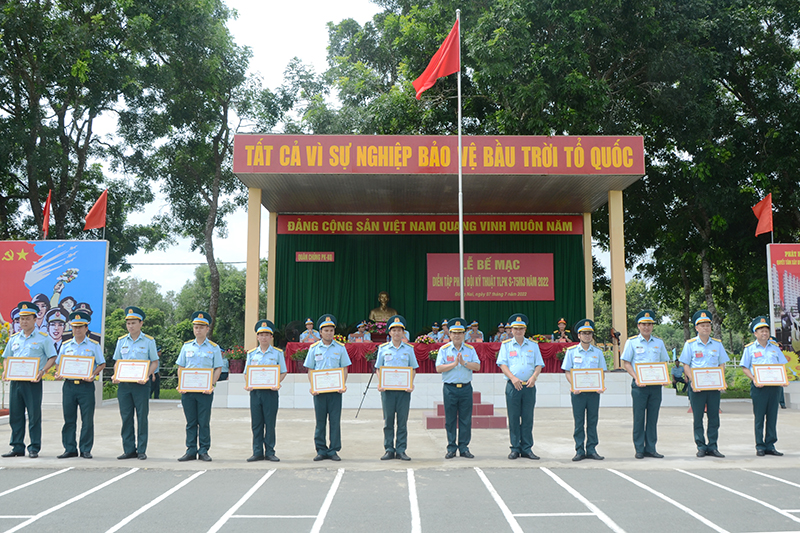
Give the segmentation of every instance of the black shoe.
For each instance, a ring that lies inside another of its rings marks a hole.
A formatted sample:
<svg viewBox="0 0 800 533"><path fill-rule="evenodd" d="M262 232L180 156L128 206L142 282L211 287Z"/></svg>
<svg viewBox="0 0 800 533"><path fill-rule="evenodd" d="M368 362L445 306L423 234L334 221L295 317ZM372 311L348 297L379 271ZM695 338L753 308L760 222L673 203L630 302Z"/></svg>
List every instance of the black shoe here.
<svg viewBox="0 0 800 533"><path fill-rule="evenodd" d="M460 452L460 456L466 458L471 459L475 457L472 453L467 450L465 451Z"/></svg>
<svg viewBox="0 0 800 533"><path fill-rule="evenodd" d="M445 459L451 459L455 457L456 453L453 451L451 452L447 452L445 456Z"/></svg>
<svg viewBox="0 0 800 533"><path fill-rule="evenodd" d="M80 455L80 457L87 459L92 459L93 457L91 453L89 452L81 452Z"/></svg>
<svg viewBox="0 0 800 533"><path fill-rule="evenodd" d="M396 454L396 458L405 461L409 461L412 459L404 452L399 452L397 453Z"/></svg>
<svg viewBox="0 0 800 533"><path fill-rule="evenodd" d="M121 460L137 458L138 454L135 452L131 452L129 453L125 453L117 457L117 459Z"/></svg>
<svg viewBox="0 0 800 533"><path fill-rule="evenodd" d="M643 452L636 452L635 455L635 459L643 459L645 456Z"/></svg>
<svg viewBox="0 0 800 533"><path fill-rule="evenodd" d="M138 453L137 458L140 460L146 460L147 458L146 454L144 453Z"/></svg>
<svg viewBox="0 0 800 533"><path fill-rule="evenodd" d="M267 461L275 462L279 462L280 460L277 456L273 455L268 455L270 456L266 456L263 458Z"/></svg>
<svg viewBox="0 0 800 533"><path fill-rule="evenodd" d="M389 451L387 450L384 455L379 459L382 460L391 460L395 458L395 454L393 451Z"/></svg>
<svg viewBox="0 0 800 533"><path fill-rule="evenodd" d="M180 462L195 460L197 459L197 455L194 453L190 453L188 452L181 457L177 459Z"/></svg>
<svg viewBox="0 0 800 533"><path fill-rule="evenodd" d="M708 451L707 450L706 455L710 455L719 458L723 458L726 456L723 454L716 449L714 450Z"/></svg>
<svg viewBox="0 0 800 533"><path fill-rule="evenodd" d="M341 461L341 459L336 452L333 452L333 453L329 458L334 461Z"/></svg>
<svg viewBox="0 0 800 533"><path fill-rule="evenodd" d="M265 460L263 455L253 455L246 459L246 462L253 462Z"/></svg>
<svg viewBox="0 0 800 533"><path fill-rule="evenodd" d="M513 460L519 458L520 454L519 452L515 451L511 451L508 456L508 459Z"/></svg>
<svg viewBox="0 0 800 533"><path fill-rule="evenodd" d="M540 459L539 456L538 456L531 451L530 452L524 453L521 454L522 457L525 457L532 460L538 460Z"/></svg>
<svg viewBox="0 0 800 533"><path fill-rule="evenodd" d="M38 458L38 452L37 452L32 451L28 453L29 458Z"/></svg>
<svg viewBox="0 0 800 533"><path fill-rule="evenodd" d="M78 452L65 452L60 455L57 456L58 459L61 459L78 457Z"/></svg>
<svg viewBox="0 0 800 533"><path fill-rule="evenodd" d="M17 452L12 450L12 451L6 453L1 455L0 457L6 458L15 457L21 457L25 456L25 452L24 451L20 452Z"/></svg>
<svg viewBox="0 0 800 533"><path fill-rule="evenodd" d="M576 454L572 459L573 462L577 462L582 460L586 458L586 455L581 453L576 453Z"/></svg>
<svg viewBox="0 0 800 533"><path fill-rule="evenodd" d="M590 454L587 454L586 458L587 457L588 459L599 460L604 460L604 457L595 452Z"/></svg>
<svg viewBox="0 0 800 533"><path fill-rule="evenodd" d="M328 457L324 455L320 454L318 454L314 457L313 461L320 461L328 459Z"/></svg>
<svg viewBox="0 0 800 533"><path fill-rule="evenodd" d="M708 453L704 450L698 450L696 454L697 457L701 458L706 456L707 454Z"/></svg>
<svg viewBox="0 0 800 533"><path fill-rule="evenodd" d="M212 459L208 453L201 453L198 455L198 459L205 462L210 462L213 460Z"/></svg>
<svg viewBox="0 0 800 533"><path fill-rule="evenodd" d="M768 455L779 456L783 456L784 454L774 449L770 449L772 450L767 450L764 452Z"/></svg>
<svg viewBox="0 0 800 533"><path fill-rule="evenodd" d="M659 459L664 457L663 455L656 452L644 452L644 456L647 457L655 458Z"/></svg>
<svg viewBox="0 0 800 533"><path fill-rule="evenodd" d="M766 451L764 450L759 449L756 453L757 456L761 457L766 455Z"/></svg>

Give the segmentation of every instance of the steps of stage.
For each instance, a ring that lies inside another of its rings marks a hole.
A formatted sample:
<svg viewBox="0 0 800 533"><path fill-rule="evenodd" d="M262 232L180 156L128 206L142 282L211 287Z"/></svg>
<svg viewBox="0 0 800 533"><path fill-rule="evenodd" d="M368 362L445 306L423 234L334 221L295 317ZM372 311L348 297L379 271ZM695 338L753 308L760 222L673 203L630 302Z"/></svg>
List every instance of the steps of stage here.
<svg viewBox="0 0 800 533"><path fill-rule="evenodd" d="M491 403L481 403L481 392L473 392L473 396L472 429L503 429L507 428L507 418L503 416L494 415L494 405ZM444 429L445 425L444 406L442 402L435 402L436 411L432 412L428 412L424 413L426 429Z"/></svg>

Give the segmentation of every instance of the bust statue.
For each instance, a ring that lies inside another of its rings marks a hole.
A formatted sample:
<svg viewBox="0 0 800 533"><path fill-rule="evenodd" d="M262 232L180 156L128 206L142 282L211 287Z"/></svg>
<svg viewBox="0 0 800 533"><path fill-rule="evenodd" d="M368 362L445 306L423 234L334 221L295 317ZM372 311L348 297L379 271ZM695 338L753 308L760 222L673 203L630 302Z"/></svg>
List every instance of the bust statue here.
<svg viewBox="0 0 800 533"><path fill-rule="evenodd" d="M385 291L381 291L378 296L378 301L380 302L380 306L371 310L369 314L369 320L375 322L385 322L392 316L398 314L396 310L388 306L389 298L389 294Z"/></svg>

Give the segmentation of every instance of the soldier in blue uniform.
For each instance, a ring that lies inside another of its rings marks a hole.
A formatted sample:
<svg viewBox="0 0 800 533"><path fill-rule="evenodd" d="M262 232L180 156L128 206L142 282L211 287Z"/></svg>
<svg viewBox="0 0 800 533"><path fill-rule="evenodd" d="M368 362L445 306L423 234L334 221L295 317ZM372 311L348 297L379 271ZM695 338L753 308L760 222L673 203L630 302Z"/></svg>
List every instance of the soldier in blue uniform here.
<svg viewBox="0 0 800 533"><path fill-rule="evenodd" d="M250 393L250 405L253 455L246 460L250 462L265 460L278 463L279 459L275 454L277 413L279 406L279 393L280 383L271 389L255 389L246 383L245 389ZM252 365L278 365L280 369L280 382L286 377L287 370L283 351L273 346L275 325L270 321L263 319L256 322L255 329L259 346L249 351L247 355L245 370L247 376L247 368Z"/></svg>
<svg viewBox="0 0 800 533"><path fill-rule="evenodd" d="M668 362L669 356L662 340L652 335L653 327L655 323L655 312L649 309L641 311L636 318L640 334L627 340L621 357L625 369L633 378L631 393L633 406L633 441L635 449L635 459L641 459L645 457L664 458L656 451L658 418L662 397L662 385L650 385L640 386L636 376L635 365L639 363Z"/></svg>
<svg viewBox="0 0 800 533"><path fill-rule="evenodd" d="M533 438L533 422L536 399L535 383L544 366L543 360L537 343L524 337L528 323L527 315L515 314L510 317L509 321L513 338L507 340L502 343L497 359L497 364L507 380L505 391L507 407L511 451L507 458L514 460L521 456L535 460L540 458L532 452Z"/></svg>
<svg viewBox="0 0 800 533"><path fill-rule="evenodd" d="M431 331L427 335L435 340L437 340L440 332L440 327L438 322L434 322L431 326Z"/></svg>
<svg viewBox="0 0 800 533"><path fill-rule="evenodd" d="M78 356L94 358L92 377L76 380L66 379L62 388L62 406L64 421L62 429L62 442L65 452L56 457L60 459L75 457L79 455L83 458L90 459L94 440L95 380L105 367L106 363L99 343L87 337L88 325L91 320L89 313L79 311L69 314L72 337L63 343L55 364L60 365L62 356ZM78 408L80 408L81 428L79 445L76 439ZM56 379L63 379L57 372Z"/></svg>
<svg viewBox="0 0 800 533"><path fill-rule="evenodd" d="M723 379L723 387L719 390L708 390L698 391L694 389L695 384L692 369L722 366L730 360L721 342L710 337L711 331L711 313L707 310L700 310L693 315L692 321L699 336L686 341L680 356L680 361L684 366L685 373L691 384L690 402L693 413L694 438L697 446L697 457L703 457L707 455L721 458L725 456L719 451L717 442L720 423L719 411L721 390L725 390L727 386ZM705 410L708 418L707 441L704 434L703 421Z"/></svg>
<svg viewBox="0 0 800 533"><path fill-rule="evenodd" d="M318 321L318 327L322 340L311 345L303 365L310 370L318 370L340 368L344 368L344 380L341 391L320 394L312 392L316 419L314 441L317 454L313 460L318 461L328 459L340 461L338 453L341 449L341 428L340 424L342 403L342 395L346 390L347 368L351 362L344 345L334 340L336 319L332 314L321 315ZM330 444L326 443L326 427L330 423ZM309 381L311 384L312 376L309 372Z"/></svg>
<svg viewBox="0 0 800 533"><path fill-rule="evenodd" d="M411 386L405 390L388 390L380 388L384 419L384 443L385 453L380 460L399 459L409 462L410 458L406 453L408 432L407 423L410 405L410 397L413 390L413 381L418 363L412 347L405 342L404 334L406 326L405 318L399 315L394 315L386 322L391 340L381 345L378 350L375 367L379 375L379 383L381 383L380 374L383 367L411 367Z"/></svg>
<svg viewBox="0 0 800 533"><path fill-rule="evenodd" d="M300 342L307 343L313 343L318 341L321 339L320 332L313 328L314 324L313 320L309 318L305 321L306 331L302 332L299 338Z"/></svg>
<svg viewBox="0 0 800 533"><path fill-rule="evenodd" d="M604 460L603 456L599 455L596 450L598 439L597 428L599 413L600 394L606 389L598 392L590 391L578 391L570 394L574 421L574 436L576 453L571 461L580 461L586 458L597 460ZM580 344L567 348L562 366L567 380L572 387L571 369L598 369L607 370L605 358L601 350L592 344L594 333L594 322L588 318L578 321L574 327Z"/></svg>
<svg viewBox="0 0 800 533"><path fill-rule="evenodd" d="M782 387L778 386L759 386L755 384L753 366L761 364L768 365L785 365L787 360L778 343L770 339L770 326L769 319L765 316L758 316L752 320L749 327L756 337L756 341L745 346L740 365L747 377L751 379L750 391L752 402L755 424L756 456L762 456L769 455L780 456L784 454L774 449L777 438L776 424Z"/></svg>
<svg viewBox="0 0 800 533"><path fill-rule="evenodd" d="M361 321L357 326L357 332L353 333L348 336L348 342L370 342L372 341L370 333L366 331L367 325L365 321Z"/></svg>
<svg viewBox="0 0 800 533"><path fill-rule="evenodd" d="M223 362L219 346L207 338L211 324L211 316L205 311L196 311L192 316L193 331L195 336L194 340L186 342L182 347L176 363L179 368L192 368L213 369L212 380L212 390L208 392L185 392L181 394L181 401L186 421L186 453L178 461L188 461L198 459L208 462L213 461L208 453L211 443L210 420L213 401L213 389L221 374Z"/></svg>
<svg viewBox="0 0 800 533"><path fill-rule="evenodd" d="M470 328L467 332L465 336L465 342L470 343L475 343L484 342L484 337L483 332L478 329L479 325L478 321L474 321L470 324Z"/></svg>
<svg viewBox="0 0 800 533"><path fill-rule="evenodd" d="M442 326L437 339L438 343L446 343L450 342L450 338L448 322L446 319L442 321Z"/></svg>
<svg viewBox="0 0 800 533"><path fill-rule="evenodd" d="M56 353L59 354L64 338L65 324L68 318L63 309L57 307L49 310L46 314L47 332L54 346Z"/></svg>
<svg viewBox="0 0 800 533"><path fill-rule="evenodd" d="M445 414L445 426L448 442L445 459L454 458L458 449L461 457L474 458L468 447L471 440L471 430L473 403L472 372L480 370L480 361L474 348L464 342L466 322L463 318L459 317L448 320L449 334L451 341L441 347L436 360L436 371L442 374L443 386L443 399Z"/></svg>
<svg viewBox="0 0 800 533"><path fill-rule="evenodd" d="M22 331L20 324L19 315L19 310L16 306L11 312L10 316L11 320L11 333L12 335Z"/></svg>
<svg viewBox="0 0 800 533"><path fill-rule="evenodd" d="M141 331L146 314L139 307L131 306L125 309L125 322L128 333L118 338L113 357L114 361L127 360L149 360L148 376L140 382L121 382L113 378L113 382L118 384L118 404L122 421L121 432L123 454L117 457L121 460L136 458L145 461L148 441L148 422L150 387L149 383L150 377L158 368L159 362L155 340ZM136 419L136 431L134 427L134 415ZM90 312L82 311L90 316ZM82 309L79 304L78 309Z"/></svg>
<svg viewBox="0 0 800 533"><path fill-rule="evenodd" d="M10 445L12 449L1 457L25 456L25 416L27 411L30 444L28 448L29 457L36 459L41 448L41 429L42 377L55 363L56 355L53 344L46 333L39 331L36 326L36 319L39 309L34 302L19 302L18 307L21 331L10 337L2 355L3 358L16 357L39 358L39 371L35 378L30 381L12 381L10 385L9 406L9 423L11 430Z"/></svg>
<svg viewBox="0 0 800 533"><path fill-rule="evenodd" d="M491 342L501 342L506 339L502 339L503 334L505 331L505 323L501 322L497 327L497 331L495 335L491 337L490 343Z"/></svg>

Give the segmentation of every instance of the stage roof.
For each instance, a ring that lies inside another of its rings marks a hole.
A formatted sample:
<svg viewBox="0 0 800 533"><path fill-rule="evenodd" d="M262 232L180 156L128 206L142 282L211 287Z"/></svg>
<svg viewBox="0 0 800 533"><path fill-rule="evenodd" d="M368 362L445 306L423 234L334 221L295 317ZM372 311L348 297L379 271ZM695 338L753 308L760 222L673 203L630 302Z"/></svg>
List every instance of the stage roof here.
<svg viewBox="0 0 800 533"><path fill-rule="evenodd" d="M397 213L420 214L457 212L458 191L457 136L332 136L310 135L236 135L234 151L234 173L248 187L262 189L262 205L272 213L338 213L382 214ZM590 213L607 203L609 190L623 190L644 176L643 137L604 137L483 136L462 138L464 213Z"/></svg>

